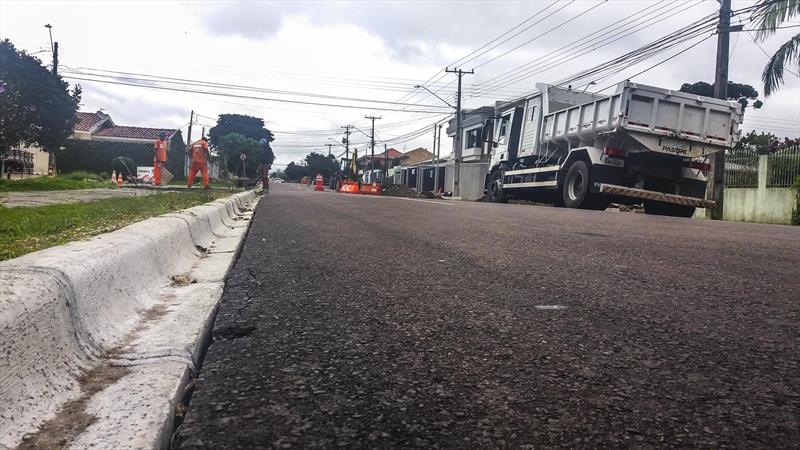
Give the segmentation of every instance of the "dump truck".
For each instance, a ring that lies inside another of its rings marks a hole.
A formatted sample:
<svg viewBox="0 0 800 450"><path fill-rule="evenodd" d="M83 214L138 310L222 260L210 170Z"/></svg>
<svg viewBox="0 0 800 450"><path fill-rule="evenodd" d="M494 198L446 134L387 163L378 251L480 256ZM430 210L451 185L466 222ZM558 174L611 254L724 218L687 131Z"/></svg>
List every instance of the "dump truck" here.
<svg viewBox="0 0 800 450"><path fill-rule="evenodd" d="M490 142L490 165L485 182L487 200L503 203L511 198L534 199L572 208L605 210L612 202L627 205L644 203L645 213L690 218L697 207L714 207L714 202L705 198L707 175L710 169L709 155L732 147L738 139L743 107L738 103L625 81L619 84L612 95L602 95L543 84L536 84L537 92L523 98L495 105L495 117L484 126L494 134Z"/></svg>

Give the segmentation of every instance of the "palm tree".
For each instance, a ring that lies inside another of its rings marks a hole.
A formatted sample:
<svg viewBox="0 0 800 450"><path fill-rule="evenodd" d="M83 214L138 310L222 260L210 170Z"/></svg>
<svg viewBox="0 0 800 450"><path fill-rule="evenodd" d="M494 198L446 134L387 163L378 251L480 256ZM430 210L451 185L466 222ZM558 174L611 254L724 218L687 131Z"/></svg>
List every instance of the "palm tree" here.
<svg viewBox="0 0 800 450"><path fill-rule="evenodd" d="M759 0L752 17L758 25L757 29L756 40L763 41L774 34L781 24L795 16L800 16L800 0ZM767 97L777 91L783 83L784 70L792 72L784 68L786 64L800 66L800 32L782 45L769 60L762 74L762 80L764 84L764 92Z"/></svg>

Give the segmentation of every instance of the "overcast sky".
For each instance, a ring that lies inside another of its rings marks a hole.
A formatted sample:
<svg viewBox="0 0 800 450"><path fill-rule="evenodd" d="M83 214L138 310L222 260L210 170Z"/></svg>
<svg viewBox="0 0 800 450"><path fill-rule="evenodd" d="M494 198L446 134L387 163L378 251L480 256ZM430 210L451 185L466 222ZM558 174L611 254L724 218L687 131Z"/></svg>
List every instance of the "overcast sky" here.
<svg viewBox="0 0 800 450"><path fill-rule="evenodd" d="M261 89L242 90L189 86L189 90L215 91L220 96L69 79L83 86L82 111L104 110L120 125L181 128L185 137L191 109L200 114L192 136L198 139L201 127L212 127L219 113L241 113L261 117L275 133L276 166L299 160L312 149L327 150L324 144L342 140L339 127L348 123L369 134L368 114L383 117L376 121L376 139L400 150L432 146L432 123L445 117L448 110L442 101L413 86L432 79L431 89L454 104L455 75L440 73L443 68L479 49L480 56L457 64L466 71L475 68L475 75L465 76L465 107L477 107L533 91L535 82L554 82L642 45L716 11L719 4L714 0L480 2L476 1L328 2L174 2L164 1L48 2L1 0L0 5L0 37L50 63L50 40L44 24L51 23L54 40L60 43L60 70L69 76L98 79L96 75L79 75L104 70L169 77ZM713 81L716 39L711 37L673 59L635 77L635 81L677 90L683 82ZM786 85L775 95L764 99L764 108L746 112L745 128L772 131L779 135L800 135L800 83L797 77L786 72ZM747 32L732 36L730 80L760 87L760 74L770 54L799 29L787 28L757 47ZM598 80L589 90L600 89L637 74L705 37L710 33L618 73ZM605 36L627 27L632 31L602 42L600 38L580 56L553 52L585 35ZM517 78L492 79L520 66L550 59L554 63L538 65ZM368 138L357 130L350 139L362 153ZM494 44L509 39L495 48L480 47L522 23ZM753 1L733 1L734 10L752 5ZM442 139L442 155L450 153L450 140ZM130 77L116 77L106 81L131 82ZM352 108L322 106L317 103L356 106ZM353 99L401 103L371 103ZM334 144L335 154L344 150Z"/></svg>

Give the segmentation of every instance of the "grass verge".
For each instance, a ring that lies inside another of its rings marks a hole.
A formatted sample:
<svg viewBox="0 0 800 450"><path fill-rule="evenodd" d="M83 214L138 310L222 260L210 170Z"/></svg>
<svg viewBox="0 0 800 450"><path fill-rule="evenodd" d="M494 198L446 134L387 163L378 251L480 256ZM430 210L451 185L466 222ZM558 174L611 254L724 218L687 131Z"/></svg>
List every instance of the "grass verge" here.
<svg viewBox="0 0 800 450"><path fill-rule="evenodd" d="M147 196L124 198L114 198L82 203L51 205L35 207L6 208L0 207L0 261L10 259L32 252L119 229L132 223L169 212L194 206L231 195L230 191L214 190L206 191L194 190L186 192L161 192Z"/></svg>
<svg viewBox="0 0 800 450"><path fill-rule="evenodd" d="M59 190L69 190L93 188L111 188L115 186L110 180L102 177L100 175L88 172L75 172L53 177L44 176L17 180L0 179L0 192L40 191Z"/></svg>

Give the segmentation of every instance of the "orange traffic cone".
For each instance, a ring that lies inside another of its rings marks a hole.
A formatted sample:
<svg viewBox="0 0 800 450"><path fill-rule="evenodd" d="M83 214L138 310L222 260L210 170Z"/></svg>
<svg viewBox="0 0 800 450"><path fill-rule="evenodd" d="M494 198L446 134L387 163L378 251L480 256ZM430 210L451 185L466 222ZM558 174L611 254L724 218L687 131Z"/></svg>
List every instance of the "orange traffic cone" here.
<svg viewBox="0 0 800 450"><path fill-rule="evenodd" d="M121 174L119 174L117 178L117 185L118 187L122 187L123 185L123 179Z"/></svg>

